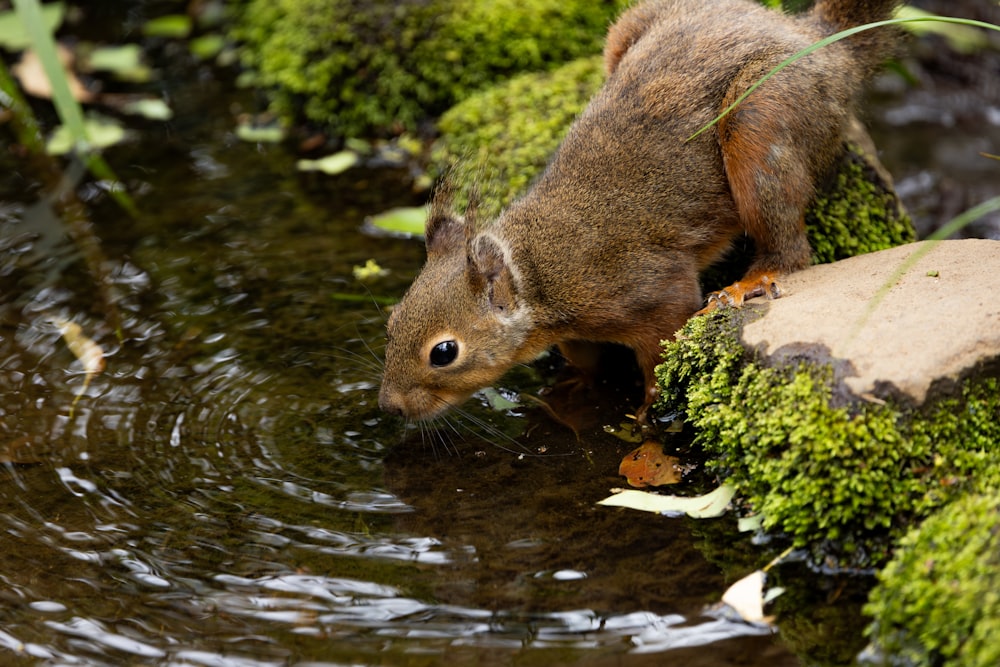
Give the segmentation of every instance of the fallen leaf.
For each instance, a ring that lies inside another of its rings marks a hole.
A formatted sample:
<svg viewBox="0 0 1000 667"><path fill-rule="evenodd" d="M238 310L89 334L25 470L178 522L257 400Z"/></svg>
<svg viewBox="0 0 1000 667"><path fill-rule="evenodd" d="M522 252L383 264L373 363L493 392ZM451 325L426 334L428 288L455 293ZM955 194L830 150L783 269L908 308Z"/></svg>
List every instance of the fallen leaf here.
<svg viewBox="0 0 1000 667"><path fill-rule="evenodd" d="M504 412L521 407L519 403L508 399L493 387L488 387L480 391L486 399L491 409L497 412Z"/></svg>
<svg viewBox="0 0 1000 667"><path fill-rule="evenodd" d="M380 231L409 236L419 236L423 235L429 207L421 206L419 207L397 207L366 219L364 227L376 229Z"/></svg>
<svg viewBox="0 0 1000 667"><path fill-rule="evenodd" d="M189 49L194 56L200 60L207 60L214 57L220 53L226 44L225 40L221 35L215 34L209 34L192 39L189 43Z"/></svg>
<svg viewBox="0 0 1000 667"><path fill-rule="evenodd" d="M687 497L664 495L630 489L621 490L598 502L599 505L625 507L647 512L678 514L683 513L693 518L711 518L720 516L726 511L735 492L734 487L724 484L711 492L701 496Z"/></svg>
<svg viewBox="0 0 1000 667"><path fill-rule="evenodd" d="M186 38L192 29L192 21L189 16L180 14L172 14L159 17L151 20L142 26L143 35L153 37L180 38Z"/></svg>
<svg viewBox="0 0 1000 667"><path fill-rule="evenodd" d="M746 532L757 531L762 527L764 515L759 513L745 517L741 517L738 521L738 530L741 532Z"/></svg>
<svg viewBox="0 0 1000 667"><path fill-rule="evenodd" d="M133 82L148 82L152 77L152 70L143 63L143 56L141 47L137 44L127 44L114 46L104 46L94 49L88 56L84 55L84 69L109 71L121 80Z"/></svg>
<svg viewBox="0 0 1000 667"><path fill-rule="evenodd" d="M634 421L620 423L618 427L610 425L605 425L603 429L605 433L612 435L625 442L636 444L640 443L643 437L640 429L635 428L636 424Z"/></svg>
<svg viewBox="0 0 1000 667"><path fill-rule="evenodd" d="M59 330L68 348L81 363L86 373L91 374L97 374L104 370L105 364L103 349L95 342L84 334L82 328L79 324L59 318L52 318L52 322Z"/></svg>
<svg viewBox="0 0 1000 667"><path fill-rule="evenodd" d="M0 464L12 464L21 465L36 464L42 462L42 458L32 448L32 439L28 436L22 436L13 440L0 444Z"/></svg>
<svg viewBox="0 0 1000 667"><path fill-rule="evenodd" d="M51 83L35 51L29 49L24 52L20 61L11 68L11 72L18 78L24 91L32 96L47 99L52 99L52 90ZM73 98L80 102L88 103L94 100L94 96L71 71L74 57L71 51L61 44L57 44L57 55L65 71L65 78Z"/></svg>
<svg viewBox="0 0 1000 667"><path fill-rule="evenodd" d="M352 269L354 277L360 281L366 281L374 278L381 277L388 274L388 270L383 268L373 259L368 259L363 266L354 266Z"/></svg>
<svg viewBox="0 0 1000 667"><path fill-rule="evenodd" d="M157 98L139 98L131 101L122 106L121 110L126 113L141 116L151 120L155 120L166 121L172 118L173 113L169 106L161 99Z"/></svg>
<svg viewBox="0 0 1000 667"><path fill-rule="evenodd" d="M51 318L52 322L59 330L68 348L80 362L85 372L84 383L82 387L75 397L73 403L73 407L86 391L93 376L103 371L105 367L105 359L103 349L94 341L85 335L79 324L60 318Z"/></svg>
<svg viewBox="0 0 1000 667"><path fill-rule="evenodd" d="M763 571L757 570L731 585L722 596L722 602L731 607L744 620L751 623L765 623L770 624L773 618L764 617L763 604L763 587L765 580L765 575Z"/></svg>
<svg viewBox="0 0 1000 667"><path fill-rule="evenodd" d="M988 47L989 39L984 31L974 27L934 21L917 22L905 24L906 29L916 35L937 34L946 40L951 48L960 53L971 54ZM897 18L933 18L934 14L909 6L905 6L898 9L896 14Z"/></svg>
<svg viewBox="0 0 1000 667"><path fill-rule="evenodd" d="M314 160L304 159L296 161L296 168L301 171L320 171L332 175L340 174L358 164L359 160L359 156L354 152L349 150L345 150Z"/></svg>
<svg viewBox="0 0 1000 667"><path fill-rule="evenodd" d="M649 440L628 454L622 459L619 470L619 475L625 476L630 486L639 488L649 486L659 486L678 483L681 479L682 473L679 458L665 454L661 445L658 441Z"/></svg>
<svg viewBox="0 0 1000 667"><path fill-rule="evenodd" d="M281 142L284 138L286 133L285 128L276 122L272 121L266 122L259 122L254 119L243 119L237 126L236 131L236 135L240 140L252 143L276 143Z"/></svg>
<svg viewBox="0 0 1000 667"><path fill-rule="evenodd" d="M123 141L127 135L125 129L114 120L98 117L87 117L84 123L88 146L92 148L104 148ZM51 155L62 155L70 152L75 149L75 140L69 129L64 125L60 125L54 131L47 142L46 151Z"/></svg>

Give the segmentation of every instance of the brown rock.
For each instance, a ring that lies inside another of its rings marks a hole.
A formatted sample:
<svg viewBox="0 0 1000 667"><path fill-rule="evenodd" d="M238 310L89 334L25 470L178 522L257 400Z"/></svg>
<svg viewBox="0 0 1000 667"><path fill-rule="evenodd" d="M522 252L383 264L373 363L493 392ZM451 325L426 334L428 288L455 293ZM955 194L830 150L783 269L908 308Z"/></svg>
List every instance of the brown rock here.
<svg viewBox="0 0 1000 667"><path fill-rule="evenodd" d="M800 358L834 363L846 389L858 397L877 401L890 395L922 405L933 387L947 387L976 369L1000 370L1000 242L991 240L972 239L936 242L921 242L812 267L782 279L783 297L767 303L764 316L744 327L742 338L748 349L756 350L765 363L783 363Z"/></svg>

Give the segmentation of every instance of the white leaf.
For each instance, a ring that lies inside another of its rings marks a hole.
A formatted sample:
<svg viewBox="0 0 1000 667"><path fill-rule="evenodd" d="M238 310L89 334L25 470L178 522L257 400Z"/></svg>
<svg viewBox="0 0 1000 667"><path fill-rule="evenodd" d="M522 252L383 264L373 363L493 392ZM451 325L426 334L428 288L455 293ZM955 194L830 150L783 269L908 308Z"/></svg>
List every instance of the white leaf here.
<svg viewBox="0 0 1000 667"><path fill-rule="evenodd" d="M624 507L644 511L660 513L683 513L693 518L709 518L721 516L726 510L735 492L734 487L724 484L711 492L701 496L692 497L670 496L629 489L620 491L598 502L600 505Z"/></svg>
<svg viewBox="0 0 1000 667"><path fill-rule="evenodd" d="M762 526L763 520L763 514L758 513L747 517L742 517L738 519L738 530L741 532L750 532L759 530Z"/></svg>
<svg viewBox="0 0 1000 667"><path fill-rule="evenodd" d="M68 348L80 362L88 376L99 373L105 369L105 360L103 350L98 344L84 334L81 325L54 316L51 321L59 330Z"/></svg>
<svg viewBox="0 0 1000 667"><path fill-rule="evenodd" d="M734 583L722 596L722 602L734 609L740 616L744 620L751 623L766 622L763 610L763 588L765 577L763 570L758 570Z"/></svg>

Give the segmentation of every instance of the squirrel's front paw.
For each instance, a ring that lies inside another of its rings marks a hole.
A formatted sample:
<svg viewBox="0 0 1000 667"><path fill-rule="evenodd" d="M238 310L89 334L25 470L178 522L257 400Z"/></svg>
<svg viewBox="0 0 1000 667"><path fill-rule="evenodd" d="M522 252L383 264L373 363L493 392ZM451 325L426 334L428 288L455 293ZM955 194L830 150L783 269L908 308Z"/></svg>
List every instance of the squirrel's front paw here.
<svg viewBox="0 0 1000 667"><path fill-rule="evenodd" d="M706 306L694 315L703 315L724 307L739 307L748 299L763 295L770 299L779 298L783 293L777 281L778 273L761 271L748 274L742 279L723 289L709 294L707 298Z"/></svg>

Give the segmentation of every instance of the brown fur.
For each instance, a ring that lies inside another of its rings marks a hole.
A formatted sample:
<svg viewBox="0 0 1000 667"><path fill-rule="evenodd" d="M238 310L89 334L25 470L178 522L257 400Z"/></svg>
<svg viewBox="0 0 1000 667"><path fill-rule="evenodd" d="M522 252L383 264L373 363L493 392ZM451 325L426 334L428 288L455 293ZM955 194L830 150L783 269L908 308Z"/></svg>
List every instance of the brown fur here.
<svg viewBox="0 0 1000 667"><path fill-rule="evenodd" d="M714 129L687 140L778 62L834 31L864 21L888 17L894 1L821 0L812 12L793 18L762 8L751 0L662 0L642 3L627 11L609 32L605 53L608 81L573 126L538 182L494 221L478 229L435 205L427 230L428 264L390 317L381 404L388 411L417 419L433 417L495 381L514 364L530 361L553 344L564 343L569 356L580 356L581 342L625 344L634 350L648 388L646 408L655 396L653 369L660 359L660 340L670 338L703 303L697 275L726 252L737 235L752 237L758 253L746 279L723 293L723 301L738 304L755 293L777 294L776 278L807 265L810 253L802 218L816 185L840 154L862 78L876 65L890 39L884 34L829 46L792 65L759 88ZM460 353L449 364L434 366L427 355L438 343L455 340Z"/></svg>

